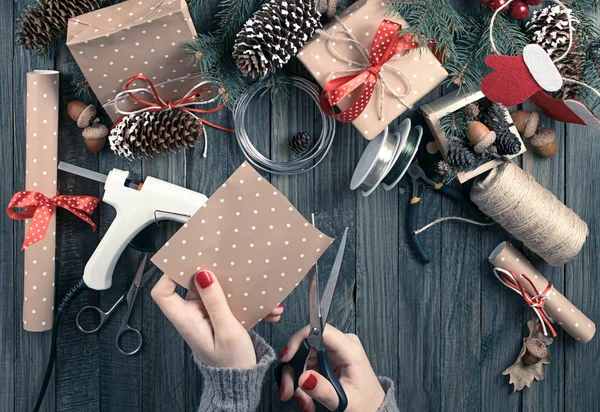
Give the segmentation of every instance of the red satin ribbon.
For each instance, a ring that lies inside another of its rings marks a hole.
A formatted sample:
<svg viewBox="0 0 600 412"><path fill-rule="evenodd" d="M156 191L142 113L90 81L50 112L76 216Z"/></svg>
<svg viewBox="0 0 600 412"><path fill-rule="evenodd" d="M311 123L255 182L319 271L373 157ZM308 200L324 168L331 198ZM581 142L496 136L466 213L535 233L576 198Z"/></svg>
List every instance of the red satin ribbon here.
<svg viewBox="0 0 600 412"><path fill-rule="evenodd" d="M360 95L349 108L337 114L330 115L340 122L352 122L361 115L371 99L376 85L379 79L379 74L383 66L396 55L404 51L416 48L417 45L409 34L399 35L402 25L388 20L383 20L377 30L372 45L369 60L369 67L361 72L328 81L324 86L326 97L321 95L321 106L325 113L331 113L331 108L339 103L349 94L364 84L364 89Z"/></svg>
<svg viewBox="0 0 600 412"><path fill-rule="evenodd" d="M557 337L557 334L542 308L544 307L546 299L546 295L550 292L553 286L549 280L547 286L541 294L539 292L532 281L524 274L520 276L529 283L533 289L536 295L532 297L523 287L517 276L512 271L511 273L514 280L502 273L501 278L504 284L508 287L520 293L527 304L529 306L536 312L539 317L546 325L552 333L553 337Z"/></svg>
<svg viewBox="0 0 600 412"><path fill-rule="evenodd" d="M18 220L22 220L32 218L24 242L22 246L22 250L43 239L48 229L48 225L57 207L62 207L86 222L96 231L96 226L88 215L92 213L100 202L99 198L91 196L76 196L60 195L50 198L41 193L33 191L23 191L15 194L10 201L6 210L7 215L13 219ZM13 208L22 208L22 212L15 212Z"/></svg>
<svg viewBox="0 0 600 412"><path fill-rule="evenodd" d="M145 81L149 86L153 93L156 101L154 102L148 101L140 98L132 92L128 93L129 96L138 103L143 104L150 107L145 111L152 112L156 112L169 109L173 109L201 114L214 113L219 111L225 107L224 103L213 109L204 109L194 108L182 105L195 102L198 97L209 89L200 89L196 92L185 96L179 100L167 101L161 99L156 88L152 82L147 76L139 74L130 78L125 85L125 91L130 91L130 85L137 80ZM235 132L235 130L217 125L210 122L199 117L195 117L202 123L216 129L231 132Z"/></svg>

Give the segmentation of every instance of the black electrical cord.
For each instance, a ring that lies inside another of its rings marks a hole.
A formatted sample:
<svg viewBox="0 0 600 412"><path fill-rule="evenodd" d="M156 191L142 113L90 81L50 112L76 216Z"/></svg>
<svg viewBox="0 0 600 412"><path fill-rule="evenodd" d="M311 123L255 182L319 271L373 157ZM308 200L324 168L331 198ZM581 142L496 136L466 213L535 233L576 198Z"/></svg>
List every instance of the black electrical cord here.
<svg viewBox="0 0 600 412"><path fill-rule="evenodd" d="M47 365L41 388L40 388L36 402L34 406L33 412L39 412L43 400L53 371L56 356L57 338L59 323L62 314L66 312L71 303L78 297L78 295L88 288L83 279L80 279L65 295L58 306L56 314L55 313L51 341L51 347L50 354Z"/></svg>

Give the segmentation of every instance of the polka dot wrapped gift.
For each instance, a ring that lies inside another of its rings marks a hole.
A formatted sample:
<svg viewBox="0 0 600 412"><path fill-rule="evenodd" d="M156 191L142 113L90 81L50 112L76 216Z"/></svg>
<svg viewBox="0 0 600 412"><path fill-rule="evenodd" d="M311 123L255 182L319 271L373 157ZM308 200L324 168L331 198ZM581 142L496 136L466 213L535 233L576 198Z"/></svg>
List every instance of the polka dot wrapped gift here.
<svg viewBox="0 0 600 412"><path fill-rule="evenodd" d="M310 224L283 195L248 164L244 163L213 195L185 225L152 257L152 262L178 283L188 289L194 288L194 274L203 269L211 270L218 278L228 299L233 313L246 329L250 329L272 311L274 307L285 299L305 276L312 266L330 245L333 241Z"/></svg>
<svg viewBox="0 0 600 412"><path fill-rule="evenodd" d="M185 0L130 0L70 19L68 24L67 45L95 94L113 121L119 120L122 116L114 107L114 98L123 88L128 79L135 75L142 74L148 77L158 87L161 97L166 100L176 100L181 97L199 81L192 76L199 70L189 64L189 58L183 50L183 45L193 40L196 34ZM118 104L122 110L133 111L140 108L139 104L125 95ZM133 88L143 85L134 83Z"/></svg>
<svg viewBox="0 0 600 412"><path fill-rule="evenodd" d="M507 242L503 242L489 255L489 260L496 268L497 275L504 284L523 296L527 303L545 323L544 318L549 318L544 330L549 329L548 334L553 330L551 322L556 323L580 343L588 343L593 337L596 330L595 324L552 285L514 246ZM499 276L500 272L506 276ZM514 282L515 277L519 285ZM520 292L522 287L524 293Z"/></svg>
<svg viewBox="0 0 600 412"><path fill-rule="evenodd" d="M447 72L429 49L416 48L409 37L397 34L400 29L409 27L401 16L387 14L388 6L386 1L376 0L361 0L349 7L327 27L316 34L297 56L321 86L326 89L328 103L336 105L343 112L336 116L337 120L351 122L366 139L373 139L394 120L440 84L447 76Z"/></svg>

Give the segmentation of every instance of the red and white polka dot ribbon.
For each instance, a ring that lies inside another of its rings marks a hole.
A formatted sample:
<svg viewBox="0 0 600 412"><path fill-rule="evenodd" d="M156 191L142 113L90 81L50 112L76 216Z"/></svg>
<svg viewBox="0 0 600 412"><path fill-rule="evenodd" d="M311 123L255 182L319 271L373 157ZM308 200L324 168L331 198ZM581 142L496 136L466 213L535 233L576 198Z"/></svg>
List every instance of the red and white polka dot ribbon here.
<svg viewBox="0 0 600 412"><path fill-rule="evenodd" d="M57 207L62 207L75 215L90 225L95 232L96 226L88 215L92 213L100 202L99 198L91 196L76 196L60 195L50 198L41 193L33 191L23 191L15 194L10 201L6 210L8 216L16 220L22 220L32 218L22 246L22 250L41 240L45 237L48 225ZM22 208L23 210L19 212L14 211L14 208Z"/></svg>
<svg viewBox="0 0 600 412"><path fill-rule="evenodd" d="M349 108L337 114L331 115L337 120L343 122L352 122L361 115L371 99L376 85L380 84L382 89L379 112L381 119L383 110L384 92L388 92L399 100L410 92L411 85L406 76L398 69L390 67L394 73L400 76L407 85L407 89L402 93L398 93L389 86L382 74L385 65L402 52L417 48L417 44L409 34L400 34L401 24L388 20L383 20L378 28L371 46L371 50L368 56L366 47L356 40L349 29L339 20L337 21L345 31L340 32L347 37L340 37L323 32L319 33L328 37L328 49L337 59L347 62L350 66L357 65L360 72L338 78L335 75L342 72L332 73L331 78L324 86L326 96L321 95L321 106L325 113L330 113L332 107L338 104L355 90L364 85L363 91ZM351 41L352 47L356 47L363 56L368 59L368 64L361 62L355 62L339 54L334 48L335 41ZM343 72L355 71L355 69L343 70Z"/></svg>
<svg viewBox="0 0 600 412"><path fill-rule="evenodd" d="M540 320L544 335L548 336L548 328L555 338L557 335L552 325L552 318L545 312L544 307L546 299L550 294L552 292L553 286L551 282L549 282L543 292L540 293L534 284L525 274L521 274L520 277L515 276L511 271L496 267L493 270L495 275L501 283L508 287L523 297L528 306L532 308ZM523 287L519 278L523 279L529 283L535 293L535 296L531 296Z"/></svg>

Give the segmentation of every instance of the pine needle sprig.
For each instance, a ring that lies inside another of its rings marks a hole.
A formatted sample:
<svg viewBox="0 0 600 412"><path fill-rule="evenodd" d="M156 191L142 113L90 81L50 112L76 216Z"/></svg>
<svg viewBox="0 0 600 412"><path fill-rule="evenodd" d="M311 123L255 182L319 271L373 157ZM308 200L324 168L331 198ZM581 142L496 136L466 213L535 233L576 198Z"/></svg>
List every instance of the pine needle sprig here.
<svg viewBox="0 0 600 412"><path fill-rule="evenodd" d="M442 64L456 52L455 35L460 35L464 33L466 28L464 22L464 18L459 15L452 6L450 0L390 0L389 5L388 12L397 15L401 15L408 23L411 26L403 31L405 32L414 33L419 40L420 45L426 45L429 40L435 41L437 49L442 55Z"/></svg>
<svg viewBox="0 0 600 412"><path fill-rule="evenodd" d="M453 136L462 140L466 140L467 136L466 134L467 130L468 122L468 118L464 110L459 110L454 112L447 114L440 119L440 128L441 132L448 136Z"/></svg>

